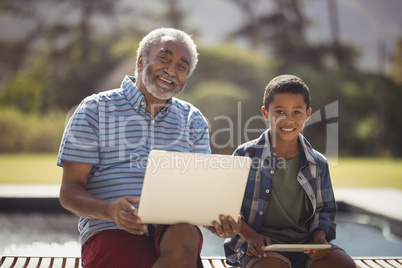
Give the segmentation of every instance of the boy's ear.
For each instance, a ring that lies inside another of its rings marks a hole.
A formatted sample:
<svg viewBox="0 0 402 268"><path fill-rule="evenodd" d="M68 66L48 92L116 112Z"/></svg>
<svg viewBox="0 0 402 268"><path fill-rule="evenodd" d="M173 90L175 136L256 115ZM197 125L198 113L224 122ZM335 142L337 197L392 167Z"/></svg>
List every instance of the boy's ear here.
<svg viewBox="0 0 402 268"><path fill-rule="evenodd" d="M268 116L268 110L264 107L266 106L262 106L261 109L262 114L265 120L269 121Z"/></svg>
<svg viewBox="0 0 402 268"><path fill-rule="evenodd" d="M308 121L311 115L312 111L311 107L309 108L308 109L306 115L306 120L304 121Z"/></svg>

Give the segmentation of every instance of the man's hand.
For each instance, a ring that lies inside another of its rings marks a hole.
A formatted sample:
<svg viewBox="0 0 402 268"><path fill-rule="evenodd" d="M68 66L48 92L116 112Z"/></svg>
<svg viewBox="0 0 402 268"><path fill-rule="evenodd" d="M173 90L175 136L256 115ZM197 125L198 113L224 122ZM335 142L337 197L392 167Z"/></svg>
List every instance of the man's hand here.
<svg viewBox="0 0 402 268"><path fill-rule="evenodd" d="M218 236L222 238L229 238L233 237L239 232L241 224L241 216L238 217L238 222L235 221L231 216L225 217L225 216L221 214L219 218L220 218L220 223L219 223L215 221L213 222L213 226L205 226L203 227L207 229Z"/></svg>
<svg viewBox="0 0 402 268"><path fill-rule="evenodd" d="M141 220L138 216L138 211L134 208L132 204L138 204L141 199L134 197L126 196L114 200L109 203L108 209L108 213L111 217L112 221L116 223L116 225L122 228L128 232L137 235L142 235L147 228L147 225L142 224Z"/></svg>

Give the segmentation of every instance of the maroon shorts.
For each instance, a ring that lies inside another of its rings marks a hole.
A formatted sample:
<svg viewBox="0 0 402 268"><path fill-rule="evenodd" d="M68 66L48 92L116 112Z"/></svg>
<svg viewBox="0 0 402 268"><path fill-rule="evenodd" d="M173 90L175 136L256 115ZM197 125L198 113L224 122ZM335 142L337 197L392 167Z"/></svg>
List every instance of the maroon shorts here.
<svg viewBox="0 0 402 268"><path fill-rule="evenodd" d="M100 268L105 267L109 268L116 267L150 268L158 258L160 254L159 247L159 243L165 231L170 226L162 225L156 231L154 236L134 235L122 230L117 229L109 230L105 230L89 238L86 243L82 246L82 266L86 268ZM200 253L202 246L203 240L201 232L197 226L195 226L199 232L200 238ZM200 256L199 254L197 267L199 268L203 267Z"/></svg>

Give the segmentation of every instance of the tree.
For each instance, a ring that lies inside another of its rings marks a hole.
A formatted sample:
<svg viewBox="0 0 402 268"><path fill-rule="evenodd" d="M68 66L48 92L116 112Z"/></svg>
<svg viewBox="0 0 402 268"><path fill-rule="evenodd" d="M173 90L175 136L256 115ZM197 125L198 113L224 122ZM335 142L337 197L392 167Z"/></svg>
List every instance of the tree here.
<svg viewBox="0 0 402 268"><path fill-rule="evenodd" d="M305 28L307 25L307 21L301 9L300 1L292 0L272 0L272 6L269 7L266 13L262 13L257 8L258 0L251 1L239 0L233 1L241 10L244 15L245 21L244 26L234 32L230 36L231 39L242 38L249 39L252 47L267 50L271 47L276 55L282 59L284 65L291 64L294 59L296 59L301 50L303 50L307 43L305 39Z"/></svg>
<svg viewBox="0 0 402 268"><path fill-rule="evenodd" d="M230 39L234 39L239 37L243 37L249 41L251 49L255 49L259 47L259 30L258 25L259 25L258 21L259 19L257 5L259 0L235 0L231 2L235 4L242 10L243 20L248 23L244 25L244 27L237 30L232 33L229 37Z"/></svg>
<svg viewBox="0 0 402 268"><path fill-rule="evenodd" d="M190 28L186 22L186 18L188 17L189 11L183 7L183 1L179 0L157 0L163 6L162 11L156 13L154 9L145 13L144 19L154 22L151 24L161 27L170 27L183 30L192 34L197 33L197 29Z"/></svg>
<svg viewBox="0 0 402 268"><path fill-rule="evenodd" d="M310 65L321 68L326 67L328 57L332 57L336 61L337 65L343 66L352 67L357 56L357 51L353 46L341 43L338 39L340 33L334 32L334 39L332 43L310 44L306 37L306 31L310 24L310 21L303 12L303 1L295 0L271 0L271 5L265 5L266 9L262 11L258 8L263 1L257 0L250 1L244 0L236 0L231 2L237 5L243 13L245 22L242 27L229 35L229 39L235 39L242 38L248 40L252 48L266 51L278 58L281 63L278 71L283 72L295 65ZM333 11L332 22L336 19L335 11Z"/></svg>
<svg viewBox="0 0 402 268"><path fill-rule="evenodd" d="M185 16L185 12L184 11L180 9L180 0L170 0L166 1L164 0L160 2L164 2L167 6L166 19L171 26L172 27L178 29L183 29Z"/></svg>
<svg viewBox="0 0 402 268"><path fill-rule="evenodd" d="M103 40L99 42L99 38L104 38L104 33L97 32L92 25L96 16L107 16L110 21L117 12L118 6L118 1L100 0L73 0L68 2L59 0L34 0L30 1L18 0L0 0L0 12L8 16L9 20L21 18L30 23L31 27L26 28L27 33L18 40L1 40L0 45L2 49L1 57L6 59L5 64L1 64L0 68L5 70L4 87L10 82L15 84L14 76L20 76L27 70L38 67L31 64L38 62L46 62L39 67L43 69L35 73L43 75L35 80L37 86L41 91L39 95L41 99L40 111L45 112L52 106L72 107L85 96L92 93L99 77L103 76L116 61L109 50L112 41ZM50 12L57 14L61 17L65 14L78 14L78 20L58 19L49 20L43 13ZM8 96L17 94L13 85L6 90ZM30 90L29 88L19 88L19 91ZM20 87L24 83L18 83ZM29 83L24 84L29 87ZM33 56L36 60L32 60Z"/></svg>
<svg viewBox="0 0 402 268"><path fill-rule="evenodd" d="M392 60L391 78L397 83L397 84L402 85L402 36L396 43L396 50L392 56L391 60Z"/></svg>
<svg viewBox="0 0 402 268"><path fill-rule="evenodd" d="M2 81L6 81L14 75L23 64L25 59L30 52L31 46L35 39L41 31L42 25L40 21L36 19L34 10L35 1L22 1L4 0L0 0L0 12L3 17L25 20L29 20L33 26L31 27L31 31L27 34L19 39L0 40L0 77Z"/></svg>

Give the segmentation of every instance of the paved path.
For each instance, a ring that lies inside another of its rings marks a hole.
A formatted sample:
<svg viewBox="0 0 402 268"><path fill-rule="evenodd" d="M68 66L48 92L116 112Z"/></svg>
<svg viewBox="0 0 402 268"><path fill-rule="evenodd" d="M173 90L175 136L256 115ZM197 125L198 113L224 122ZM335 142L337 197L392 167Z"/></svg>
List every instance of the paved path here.
<svg viewBox="0 0 402 268"><path fill-rule="evenodd" d="M0 184L0 198L54 198L58 198L59 194L60 186L56 184L35 184L31 185L21 184Z"/></svg>
<svg viewBox="0 0 402 268"><path fill-rule="evenodd" d="M400 221L402 226L402 190L393 188L334 188L335 196L337 201L341 201L347 204L364 209L375 214L384 216Z"/></svg>

